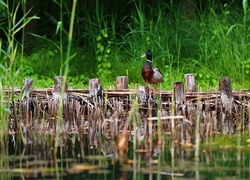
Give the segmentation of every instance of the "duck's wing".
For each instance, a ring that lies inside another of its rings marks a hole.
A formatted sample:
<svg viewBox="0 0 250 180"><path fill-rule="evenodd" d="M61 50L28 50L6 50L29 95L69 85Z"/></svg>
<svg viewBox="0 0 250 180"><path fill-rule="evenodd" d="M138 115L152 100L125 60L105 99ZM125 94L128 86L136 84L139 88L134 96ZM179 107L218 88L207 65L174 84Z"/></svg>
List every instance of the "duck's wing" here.
<svg viewBox="0 0 250 180"><path fill-rule="evenodd" d="M153 76L154 81L161 82L165 81L163 80L163 76L159 69L157 68L153 68L154 73Z"/></svg>

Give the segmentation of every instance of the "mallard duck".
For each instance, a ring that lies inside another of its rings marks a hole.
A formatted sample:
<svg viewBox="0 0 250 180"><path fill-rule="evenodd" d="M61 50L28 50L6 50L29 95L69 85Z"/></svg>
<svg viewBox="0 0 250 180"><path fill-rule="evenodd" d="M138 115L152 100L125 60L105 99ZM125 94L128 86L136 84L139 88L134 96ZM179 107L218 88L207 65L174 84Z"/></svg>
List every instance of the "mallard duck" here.
<svg viewBox="0 0 250 180"><path fill-rule="evenodd" d="M152 52L150 50L146 50L142 56L142 58L146 57L146 62L143 68L141 73L144 80L146 82L149 84L157 84L164 81L163 79L163 75L162 74L158 68L152 68Z"/></svg>

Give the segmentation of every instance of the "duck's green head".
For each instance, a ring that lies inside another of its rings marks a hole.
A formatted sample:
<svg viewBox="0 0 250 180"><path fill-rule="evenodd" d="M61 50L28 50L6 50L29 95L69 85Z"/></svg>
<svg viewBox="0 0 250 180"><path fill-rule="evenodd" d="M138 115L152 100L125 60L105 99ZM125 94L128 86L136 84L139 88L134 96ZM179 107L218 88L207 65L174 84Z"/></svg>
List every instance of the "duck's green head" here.
<svg viewBox="0 0 250 180"><path fill-rule="evenodd" d="M149 60L152 60L152 54L150 50L146 50L142 56L142 58L146 57L148 61Z"/></svg>

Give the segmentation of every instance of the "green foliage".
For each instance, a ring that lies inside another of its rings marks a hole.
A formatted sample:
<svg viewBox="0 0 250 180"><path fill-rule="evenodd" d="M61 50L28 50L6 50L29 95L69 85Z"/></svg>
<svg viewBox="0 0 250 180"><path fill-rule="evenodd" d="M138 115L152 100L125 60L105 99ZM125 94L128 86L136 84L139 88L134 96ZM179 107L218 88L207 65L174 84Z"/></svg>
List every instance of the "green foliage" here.
<svg viewBox="0 0 250 180"><path fill-rule="evenodd" d="M111 46L111 41L108 40L108 35L107 30L103 29L102 29L96 39L97 43L96 51L97 61L97 76L103 80L105 81L105 78L109 77L109 76L111 73L110 68L111 70L111 66L110 57L111 51L110 44Z"/></svg>
<svg viewBox="0 0 250 180"><path fill-rule="evenodd" d="M250 75L250 58L249 58L245 60L243 60L243 64L242 68L244 69L244 73L247 75Z"/></svg>
<svg viewBox="0 0 250 180"><path fill-rule="evenodd" d="M86 87L84 88L89 88L86 86L89 84L87 84L90 78L86 73L86 75L82 74L81 75L77 75L73 76L69 75L67 81L70 86L70 87L77 88L83 88L85 85Z"/></svg>
<svg viewBox="0 0 250 180"><path fill-rule="evenodd" d="M211 87L216 88L218 85L218 81L221 76L230 76L232 82L233 88L249 88L250 59L249 42L250 35L248 22L249 22L249 12L248 1L243 0L241 9L237 8L232 4L223 4L210 1L208 6L204 9L197 7L198 14L192 19L188 19L183 12L182 6L176 2L166 3L159 1L148 5L139 1L129 1L130 10L123 17L118 18L116 13L110 14L100 2L96 0L95 6L92 12L88 10L88 3L78 8L75 18L74 32L72 38L71 50L74 55L67 60L68 64L68 80L72 87L82 87L87 85L88 79L99 77L104 87L113 86L115 81L115 76L128 75L131 88L136 84L141 85L146 85L141 76L141 69L146 60L140 58L143 52L147 49L151 49L153 53L153 65L158 67L164 75L165 82L163 84L163 89L172 89L172 85L174 81L184 81L184 73L194 73L197 83L204 91ZM56 22L55 31L59 37L60 41L33 34L36 40L32 42L34 48L29 54L21 55L15 46L6 48L6 55L0 54L3 58L5 62L12 63L17 70L14 75L20 81L25 76L30 76L39 79L45 77L51 79L56 75L60 74L67 63L64 58L66 57L68 41L65 36L68 35L65 25L70 23L63 21L63 11L69 12L71 7L66 4L62 4L62 0L54 2L60 6L60 20ZM19 54L12 57L6 56L10 50ZM67 19L70 19L70 13L66 13ZM83 16L80 12L90 12ZM39 84L40 87L46 87L45 84ZM15 62L9 61L16 59L19 60ZM18 29L11 31L15 33Z"/></svg>
<svg viewBox="0 0 250 180"><path fill-rule="evenodd" d="M213 141L210 145L215 147L216 148L227 147L236 148L239 144L242 148L243 146L248 147L248 145L247 141L249 138L249 132L247 131L245 132L241 135L240 134L237 136L228 135L226 134L222 136L216 136L214 142ZM202 144L205 146L205 143Z"/></svg>
<svg viewBox="0 0 250 180"><path fill-rule="evenodd" d="M5 96L5 87L16 85L18 84L18 79L20 70L20 66L16 64L17 52L20 47L15 38L15 36L18 32L22 31L25 26L33 19L39 19L35 16L27 17L29 12L24 12L22 19L17 19L17 12L20 5L19 2L13 3L13 5L9 7L9 1L6 2L0 1L1 16L0 27L1 32L3 32L5 38L8 39L3 44L1 38L0 45L0 74L1 72L0 79L0 88L1 92L0 101L0 116L1 120L0 127L0 137L3 138L4 132L8 132L8 117L10 114L10 101L6 101ZM13 95L8 96L9 100L13 100L15 97ZM22 64L22 58L20 62Z"/></svg>

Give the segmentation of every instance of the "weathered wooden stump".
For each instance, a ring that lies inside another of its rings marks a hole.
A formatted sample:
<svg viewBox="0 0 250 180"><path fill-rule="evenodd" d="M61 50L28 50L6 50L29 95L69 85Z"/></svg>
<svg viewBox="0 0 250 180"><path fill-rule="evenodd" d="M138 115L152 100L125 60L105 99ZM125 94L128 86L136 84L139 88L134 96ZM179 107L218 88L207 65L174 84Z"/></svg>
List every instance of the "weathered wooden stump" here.
<svg viewBox="0 0 250 180"><path fill-rule="evenodd" d="M221 99L222 115L222 127L223 133L229 133L227 132L233 133L234 130L233 125L235 123L231 122L233 121L231 117L232 116L233 104L234 99L233 98L231 85L230 81L230 77L221 77L219 81L219 86Z"/></svg>
<svg viewBox="0 0 250 180"><path fill-rule="evenodd" d="M186 92L196 92L196 87L195 78L194 74L185 74L186 84Z"/></svg>
<svg viewBox="0 0 250 180"><path fill-rule="evenodd" d="M117 90L121 90L128 89L128 77L126 76L118 76L116 79Z"/></svg>
<svg viewBox="0 0 250 180"><path fill-rule="evenodd" d="M103 89L100 83L100 79L98 78L93 78L95 79L90 79L89 82L89 97L91 98L95 98L96 100L101 98L102 100L103 96Z"/></svg>
<svg viewBox="0 0 250 180"><path fill-rule="evenodd" d="M23 95L22 96L22 100L25 98L29 98L31 96L32 90L32 79L28 78L24 78L23 84L24 86L22 91Z"/></svg>
<svg viewBox="0 0 250 180"><path fill-rule="evenodd" d="M176 105L179 106L185 104L186 98L185 100L184 89L183 82L174 82L173 86L174 92L174 100Z"/></svg>
<svg viewBox="0 0 250 180"><path fill-rule="evenodd" d="M63 91L63 96L64 100L67 100L68 96L68 86L66 80L67 79L62 76L55 76L54 79L54 89L52 95L53 93L53 99L57 101L59 101L61 98L61 94Z"/></svg>

